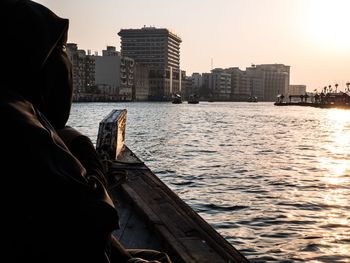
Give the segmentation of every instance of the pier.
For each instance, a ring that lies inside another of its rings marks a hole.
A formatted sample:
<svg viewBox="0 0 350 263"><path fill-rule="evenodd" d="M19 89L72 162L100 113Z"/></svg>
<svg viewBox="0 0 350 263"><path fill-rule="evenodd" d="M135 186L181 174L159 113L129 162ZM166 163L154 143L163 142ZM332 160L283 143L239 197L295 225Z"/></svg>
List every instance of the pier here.
<svg viewBox="0 0 350 263"><path fill-rule="evenodd" d="M275 102L274 105L277 106L305 106L319 108L329 108L346 109L350 109L350 104L343 104L335 103L337 104L331 103L323 104L319 103L307 102Z"/></svg>
<svg viewBox="0 0 350 263"><path fill-rule="evenodd" d="M327 93L321 93L319 94L317 93L312 96L307 95L289 95L289 102L284 102L284 96L278 95L275 103L273 104L276 106L306 106L318 108L331 108L346 109L350 109L350 92ZM300 101L296 102L297 101L292 101L292 98L300 98ZM311 97L309 102L307 99Z"/></svg>

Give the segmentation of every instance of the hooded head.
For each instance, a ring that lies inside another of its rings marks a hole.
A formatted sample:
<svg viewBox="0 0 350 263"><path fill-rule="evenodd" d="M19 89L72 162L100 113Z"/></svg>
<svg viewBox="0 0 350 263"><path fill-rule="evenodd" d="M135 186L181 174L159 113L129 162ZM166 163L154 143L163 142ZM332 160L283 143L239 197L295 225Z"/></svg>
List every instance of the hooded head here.
<svg viewBox="0 0 350 263"><path fill-rule="evenodd" d="M42 5L28 0L2 0L0 4L0 18L3 34L1 44L1 49L3 56L3 64L6 68L2 72L1 80L4 85L3 90L9 90L18 93L29 101L43 113L55 128L60 128L64 126L69 118L72 96L72 81L71 64L67 56L65 48L66 44L69 20L59 17L50 10Z"/></svg>

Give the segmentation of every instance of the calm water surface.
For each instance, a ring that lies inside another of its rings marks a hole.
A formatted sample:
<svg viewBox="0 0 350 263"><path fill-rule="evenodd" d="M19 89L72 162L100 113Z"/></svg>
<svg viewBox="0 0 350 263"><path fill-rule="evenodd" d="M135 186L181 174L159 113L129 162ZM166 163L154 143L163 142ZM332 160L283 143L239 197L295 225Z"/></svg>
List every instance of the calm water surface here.
<svg viewBox="0 0 350 263"><path fill-rule="evenodd" d="M215 103L201 102L196 105L184 103L179 105L167 103L78 103L73 106L70 124L85 131L95 142L99 123L113 108L128 109L127 119L126 143L162 180L252 262L350 262L350 110L319 109L306 107L277 107L270 103Z"/></svg>

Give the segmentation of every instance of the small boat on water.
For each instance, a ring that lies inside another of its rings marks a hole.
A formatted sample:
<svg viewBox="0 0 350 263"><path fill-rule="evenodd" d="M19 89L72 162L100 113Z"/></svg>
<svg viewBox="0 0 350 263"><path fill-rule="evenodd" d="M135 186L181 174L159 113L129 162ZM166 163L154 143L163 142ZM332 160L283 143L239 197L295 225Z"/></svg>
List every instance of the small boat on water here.
<svg viewBox="0 0 350 263"><path fill-rule="evenodd" d="M100 123L96 145L96 149L102 161L106 166L111 195L119 212L121 228L114 233L121 243L128 248L143 248L154 249L165 252L169 255L173 263L227 263L250 262L175 193L168 187L124 144L126 123L126 110L112 110Z"/></svg>
<svg viewBox="0 0 350 263"><path fill-rule="evenodd" d="M199 98L197 94L192 94L189 96L188 103L191 104L198 104L199 102Z"/></svg>
<svg viewBox="0 0 350 263"><path fill-rule="evenodd" d="M172 102L174 104L181 104L182 103L182 99L180 94L174 94Z"/></svg>
<svg viewBox="0 0 350 263"><path fill-rule="evenodd" d="M247 101L248 102L258 102L258 98L255 96L250 96Z"/></svg>

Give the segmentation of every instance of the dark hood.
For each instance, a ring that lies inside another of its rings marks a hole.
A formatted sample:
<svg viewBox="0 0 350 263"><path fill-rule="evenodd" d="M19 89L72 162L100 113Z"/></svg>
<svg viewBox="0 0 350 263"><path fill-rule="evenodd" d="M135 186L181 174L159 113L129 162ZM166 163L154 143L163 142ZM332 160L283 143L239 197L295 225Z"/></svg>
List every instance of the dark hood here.
<svg viewBox="0 0 350 263"><path fill-rule="evenodd" d="M69 60L64 52L58 51L66 42L68 31L69 19L64 19L59 17L43 5L27 0L1 0L0 5L0 18L2 30L1 50L3 55L2 59L4 67L1 78L2 82L2 90L6 90L17 93L29 101L43 113L55 128L63 127L68 119L70 110L72 86L71 81L71 73L69 64Z"/></svg>
<svg viewBox="0 0 350 263"><path fill-rule="evenodd" d="M10 80L12 85L18 81L28 83L28 80L23 80L23 77L31 79L39 73L53 49L64 34L67 34L69 19L64 19L59 17L47 8L40 4L31 1L23 0L2 0L0 4L1 20L1 24L4 29L1 46L2 53L4 54L4 65L6 65L5 74L6 79ZM17 76L16 82L12 77Z"/></svg>

